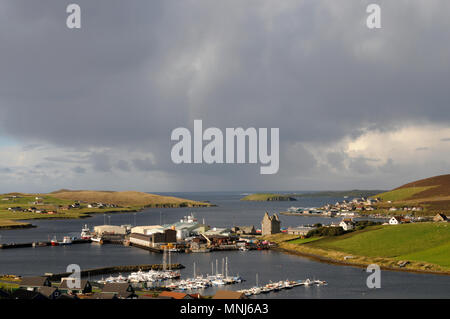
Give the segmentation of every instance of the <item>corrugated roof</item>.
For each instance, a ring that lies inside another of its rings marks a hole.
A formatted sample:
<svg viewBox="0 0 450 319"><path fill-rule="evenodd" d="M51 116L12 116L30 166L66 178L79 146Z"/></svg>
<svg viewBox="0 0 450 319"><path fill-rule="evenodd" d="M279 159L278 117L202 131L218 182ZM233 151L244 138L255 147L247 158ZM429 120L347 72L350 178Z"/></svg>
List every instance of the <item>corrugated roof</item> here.
<svg viewBox="0 0 450 319"><path fill-rule="evenodd" d="M160 293L159 296L164 297L169 297L175 299L193 299L193 297L187 294L179 292L169 291L164 291Z"/></svg>
<svg viewBox="0 0 450 319"><path fill-rule="evenodd" d="M245 299L245 294L240 292L233 291L227 290L220 290L216 292L216 294L211 298L214 299Z"/></svg>
<svg viewBox="0 0 450 319"><path fill-rule="evenodd" d="M51 285L48 280L48 277L36 276L34 277L22 277L20 286L35 287L49 286Z"/></svg>

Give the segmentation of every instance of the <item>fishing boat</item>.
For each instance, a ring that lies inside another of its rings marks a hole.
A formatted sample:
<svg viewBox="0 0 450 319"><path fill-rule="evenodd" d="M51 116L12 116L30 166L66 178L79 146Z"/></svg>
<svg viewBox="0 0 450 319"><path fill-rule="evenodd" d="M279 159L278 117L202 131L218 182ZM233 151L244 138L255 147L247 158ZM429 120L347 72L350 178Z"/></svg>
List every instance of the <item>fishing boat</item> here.
<svg viewBox="0 0 450 319"><path fill-rule="evenodd" d="M58 246L59 244L56 238L56 236L54 237L53 238L50 243L51 243L51 246Z"/></svg>
<svg viewBox="0 0 450 319"><path fill-rule="evenodd" d="M87 225L86 223L82 229L80 237L82 239L87 240L91 239L92 235L88 226Z"/></svg>
<svg viewBox="0 0 450 319"><path fill-rule="evenodd" d="M72 243L72 239L68 236L64 236L63 239L64 240L58 243L60 245L71 245Z"/></svg>

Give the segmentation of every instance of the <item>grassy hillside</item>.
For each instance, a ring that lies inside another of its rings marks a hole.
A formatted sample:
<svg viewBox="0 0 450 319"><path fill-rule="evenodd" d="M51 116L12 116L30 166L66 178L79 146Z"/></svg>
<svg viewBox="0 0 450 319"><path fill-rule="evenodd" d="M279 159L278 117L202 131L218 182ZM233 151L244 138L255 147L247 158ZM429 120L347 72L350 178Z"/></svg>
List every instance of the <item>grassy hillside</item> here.
<svg viewBox="0 0 450 319"><path fill-rule="evenodd" d="M341 239L337 237L319 242L315 243L318 247L325 248L329 248L359 255L370 256L393 257L403 258L404 255L415 253L437 247L441 245L450 243L450 224L444 223L412 223L395 226L378 226L370 231L356 233L346 238ZM450 263L450 250L448 252L449 261Z"/></svg>
<svg viewBox="0 0 450 319"><path fill-rule="evenodd" d="M436 186L424 186L422 187L413 187L401 188L386 192L376 195L376 197L380 197L383 201L393 201L406 200L417 194L434 187Z"/></svg>
<svg viewBox="0 0 450 319"><path fill-rule="evenodd" d="M450 175L442 175L420 180L403 185L390 191L373 196L383 198L383 203L379 204L377 208L386 210L393 205L398 207L407 206L419 206L425 209L420 215L432 215L443 212L443 213L450 214ZM391 201L392 205L387 203L387 201Z"/></svg>
<svg viewBox="0 0 450 319"><path fill-rule="evenodd" d="M377 196L384 198L387 200L411 200L445 198L450 198L450 174L447 174L428 178L408 183L397 188L391 191L376 195Z"/></svg>
<svg viewBox="0 0 450 319"><path fill-rule="evenodd" d="M405 260L432 263L450 270L450 224L446 223L414 223L394 226L378 226L372 227L369 231L365 231L352 233L346 236L330 238L312 242L311 246L324 249L330 249L360 256L392 258L398 260Z"/></svg>
<svg viewBox="0 0 450 319"><path fill-rule="evenodd" d="M446 273L450 275L450 223L415 223L413 224L404 224L393 226L371 226L362 230L335 237L331 237L299 239L280 235L271 239L279 244L280 248L296 254L313 257L323 261L359 265L366 265L374 263L386 268L391 269ZM401 260L410 262L403 269L398 265Z"/></svg>
<svg viewBox="0 0 450 319"><path fill-rule="evenodd" d="M90 202L100 202L109 204L113 204L121 206L138 206L151 207L174 206L197 207L203 207L210 206L210 204L175 197L150 194L141 192L131 191L114 192L110 191L71 191L63 190L51 194L52 197L60 200L64 200Z"/></svg>
<svg viewBox="0 0 450 319"><path fill-rule="evenodd" d="M47 194L32 194L12 193L0 195L0 228L14 228L31 226L29 223L20 222L20 220L39 219L74 218L79 218L86 217L94 213L117 212L138 211L146 207L204 207L211 206L211 204L174 197L156 195L139 192L126 191L122 192L100 191L76 191L63 190ZM34 212L12 211L7 209L10 207L19 207L26 209L33 207L41 211L50 211L55 212L52 214L42 214ZM118 207L96 208L88 208L87 203L99 203L116 205ZM81 203L81 208L71 209L64 208L77 201Z"/></svg>
<svg viewBox="0 0 450 319"><path fill-rule="evenodd" d="M246 196L240 200L247 201L295 201L296 199L287 195L268 193L256 193L258 194L253 194Z"/></svg>

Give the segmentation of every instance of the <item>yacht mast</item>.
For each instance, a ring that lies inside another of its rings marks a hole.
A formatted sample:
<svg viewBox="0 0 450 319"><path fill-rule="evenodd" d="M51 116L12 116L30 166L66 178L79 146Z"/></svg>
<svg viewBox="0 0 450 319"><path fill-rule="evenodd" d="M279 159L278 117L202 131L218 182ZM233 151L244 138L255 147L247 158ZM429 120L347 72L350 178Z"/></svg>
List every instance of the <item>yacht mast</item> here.
<svg viewBox="0 0 450 319"><path fill-rule="evenodd" d="M193 272L194 278L195 280L196 276L196 263L194 262L193 266L194 274Z"/></svg>
<svg viewBox="0 0 450 319"><path fill-rule="evenodd" d="M228 278L228 257L225 258L225 264L226 262L225 267L225 277Z"/></svg>

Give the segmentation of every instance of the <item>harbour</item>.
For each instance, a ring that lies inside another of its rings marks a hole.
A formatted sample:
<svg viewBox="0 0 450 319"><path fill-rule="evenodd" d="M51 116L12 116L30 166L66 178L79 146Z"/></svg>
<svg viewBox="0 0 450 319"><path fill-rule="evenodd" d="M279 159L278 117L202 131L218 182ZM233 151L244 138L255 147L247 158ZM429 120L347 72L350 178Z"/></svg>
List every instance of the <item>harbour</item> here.
<svg viewBox="0 0 450 319"><path fill-rule="evenodd" d="M260 283L279 282L289 280L302 280L317 278L326 281L329 285L300 286L293 289L285 289L249 296L256 299L273 298L373 298L437 298L447 295L450 281L448 276L382 271L382 289L368 289L366 285L367 273L361 268L331 265L269 249L270 250L240 250L214 251L199 253L171 253L171 264L180 264L186 267L178 270L182 281L193 277L195 262L196 276L207 277L211 272L211 264L219 260L219 270L222 259L228 258L228 274L235 276L239 275L244 281L232 285L214 286L199 290L203 295L212 295L219 290L230 290L234 291L250 289L258 285L254 277L258 274ZM162 254L130 246L107 244L90 243L82 245L51 246L41 247L24 247L20 249L0 249L0 273L27 276L43 275L47 273L62 274L66 272L67 265L75 263L81 266L82 271L119 265L124 266L162 264ZM231 224L258 225L261 221L261 211L277 212L285 210L291 205L287 202L240 202L240 193L189 193L182 196L203 200L206 198L219 206L195 210L195 214L199 220L205 219L208 224L225 227ZM27 229L0 231L0 243L29 243L35 241L47 241L49 237L79 236L81 228L87 223L90 227L103 224L105 217L100 214L87 219L81 220L37 220L32 222L38 227ZM191 213L193 209L185 208L169 208L164 210L149 209L137 214L132 213L116 214L111 217L111 224L119 225L126 224L138 225L166 223L174 222ZM341 220L333 217L322 218L315 217L281 216L281 222L285 227ZM306 198L302 204L306 207L321 206L331 198ZM91 281L101 280L103 275L88 274ZM168 281L153 284L157 287L171 285ZM119 273L128 276L125 270L110 274L117 279Z"/></svg>

